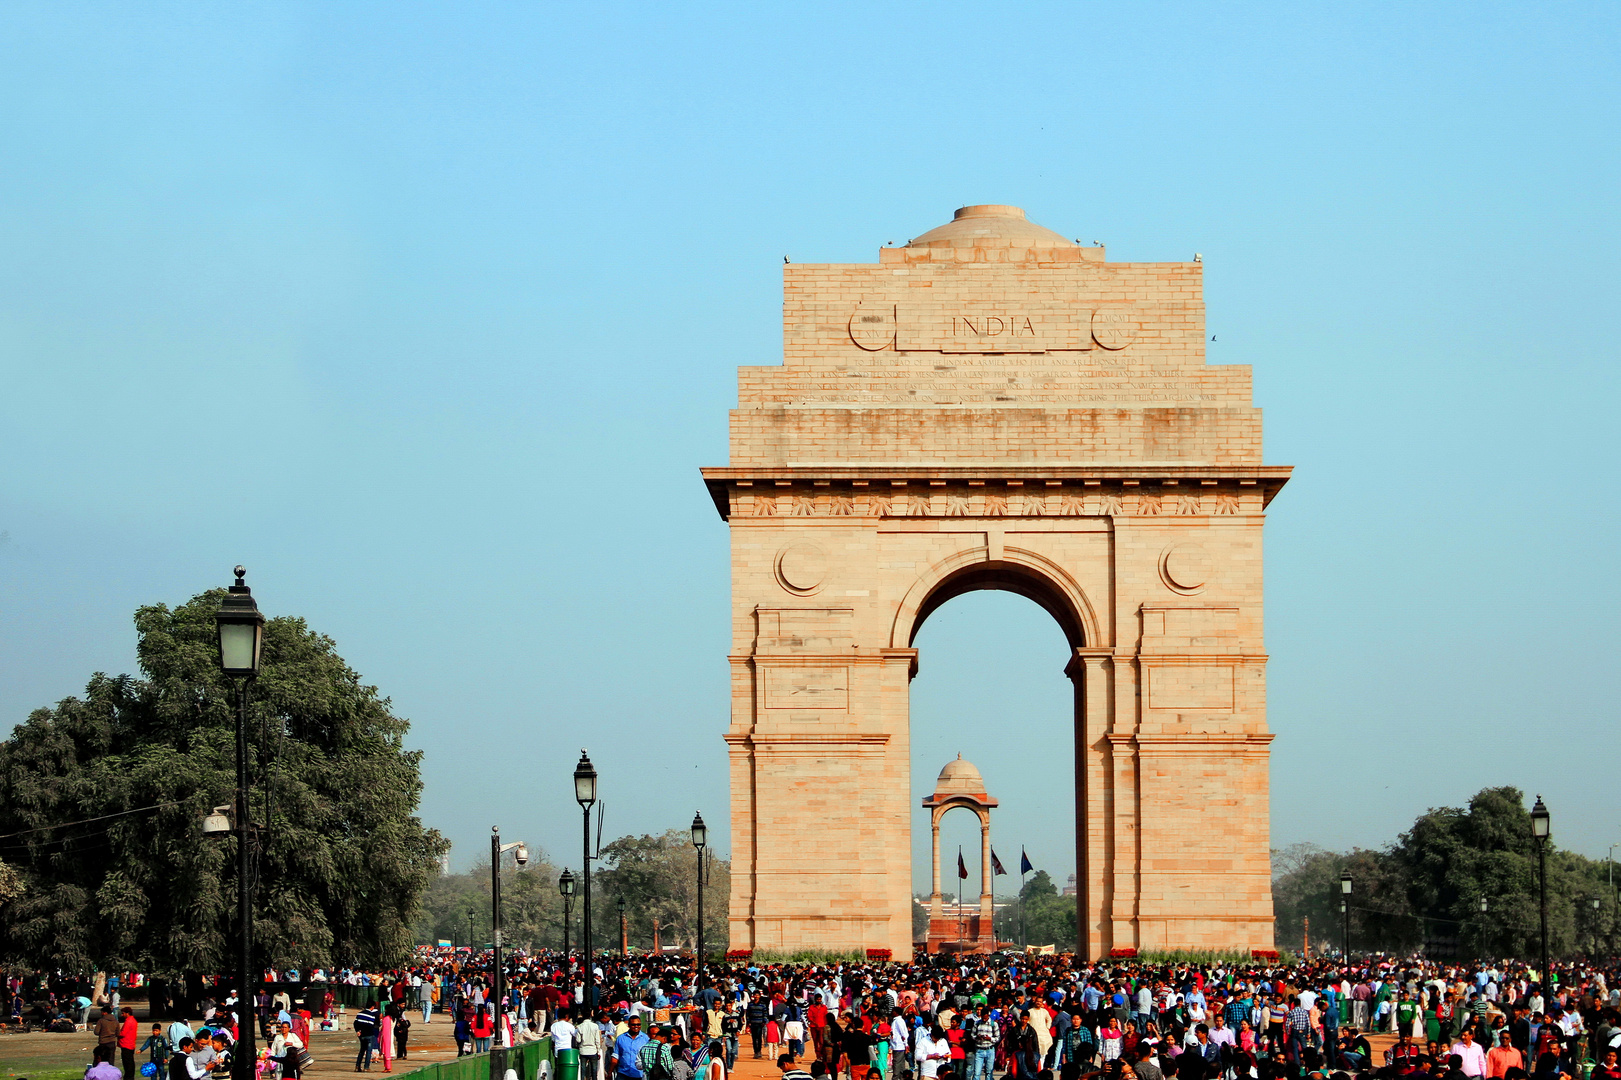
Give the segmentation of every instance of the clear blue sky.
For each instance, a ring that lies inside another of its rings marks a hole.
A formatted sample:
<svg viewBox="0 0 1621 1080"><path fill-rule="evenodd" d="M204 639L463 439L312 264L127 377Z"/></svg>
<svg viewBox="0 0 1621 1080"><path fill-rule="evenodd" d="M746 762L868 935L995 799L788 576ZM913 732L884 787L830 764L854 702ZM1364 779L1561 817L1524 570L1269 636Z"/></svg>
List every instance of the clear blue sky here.
<svg viewBox="0 0 1621 1080"><path fill-rule="evenodd" d="M1612 4L76 4L12 2L0 22L0 726L81 688L92 670L133 670L132 609L222 584L241 560L267 612L304 614L414 722L412 742L426 751L424 814L470 863L492 822L577 864L578 823L567 776L582 745L600 764L612 833L683 827L701 807L726 846L727 539L696 471L724 461L736 366L779 358L781 261L866 261L974 202L1011 202L1065 235L1105 241L1113 260L1206 259L1212 362L1253 363L1271 462L1297 467L1268 524L1274 842L1381 845L1422 811L1498 783L1545 794L1559 840L1596 856L1621 839L1616 801L1617 577L1618 7ZM1063 639L1028 602L983 593L952 602L924 628L914 721L919 797L944 759L964 749L1000 797L996 846L1064 876L1073 868Z"/></svg>

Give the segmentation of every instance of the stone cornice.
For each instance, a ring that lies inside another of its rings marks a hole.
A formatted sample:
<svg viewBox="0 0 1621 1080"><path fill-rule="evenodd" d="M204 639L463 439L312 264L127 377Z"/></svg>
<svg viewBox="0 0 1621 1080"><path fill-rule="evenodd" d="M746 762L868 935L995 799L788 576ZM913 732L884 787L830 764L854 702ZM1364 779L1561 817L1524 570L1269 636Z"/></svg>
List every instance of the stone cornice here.
<svg viewBox="0 0 1621 1080"><path fill-rule="evenodd" d="M1088 492L1121 494L1144 490L1165 494L1259 491L1264 508L1293 474L1290 466L1149 463L1134 465L1074 465L1006 462L997 464L953 463L844 464L798 463L783 466L707 467L700 470L715 506L723 519L730 518L730 494L734 491L783 494L854 493L916 489L973 487L1004 491Z"/></svg>

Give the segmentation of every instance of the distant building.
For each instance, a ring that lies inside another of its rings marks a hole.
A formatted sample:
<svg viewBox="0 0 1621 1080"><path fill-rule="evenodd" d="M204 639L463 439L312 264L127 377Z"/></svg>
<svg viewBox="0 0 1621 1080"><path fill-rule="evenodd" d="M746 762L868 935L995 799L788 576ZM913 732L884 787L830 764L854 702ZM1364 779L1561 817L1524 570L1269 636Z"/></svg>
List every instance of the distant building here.
<svg viewBox="0 0 1621 1080"><path fill-rule="evenodd" d="M1067 883L1062 891L1062 895L1067 896L1076 896L1078 891L1077 884L1077 875L1073 873L1068 876Z"/></svg>
<svg viewBox="0 0 1621 1080"><path fill-rule="evenodd" d="M448 850L440 858L440 871L442 876L449 876L451 872L450 867L450 856ZM1071 880L1073 881L1073 875Z"/></svg>

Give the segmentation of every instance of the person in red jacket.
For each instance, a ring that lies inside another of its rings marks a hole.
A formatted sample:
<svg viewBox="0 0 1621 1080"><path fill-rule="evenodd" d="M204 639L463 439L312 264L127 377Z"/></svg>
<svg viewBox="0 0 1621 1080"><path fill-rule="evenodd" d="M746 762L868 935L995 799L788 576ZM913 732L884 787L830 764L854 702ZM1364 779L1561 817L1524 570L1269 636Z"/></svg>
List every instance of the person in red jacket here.
<svg viewBox="0 0 1621 1080"><path fill-rule="evenodd" d="M474 1041L476 1053L482 1053L489 1052L492 1046L495 1024L494 1018L489 1004L481 1004L472 1022L471 1031Z"/></svg>
<svg viewBox="0 0 1621 1080"><path fill-rule="evenodd" d="M122 1071L124 1080L135 1080L135 1055L139 1037L138 1025L132 1008L126 1006L120 1010L121 1016L117 1043L120 1053Z"/></svg>

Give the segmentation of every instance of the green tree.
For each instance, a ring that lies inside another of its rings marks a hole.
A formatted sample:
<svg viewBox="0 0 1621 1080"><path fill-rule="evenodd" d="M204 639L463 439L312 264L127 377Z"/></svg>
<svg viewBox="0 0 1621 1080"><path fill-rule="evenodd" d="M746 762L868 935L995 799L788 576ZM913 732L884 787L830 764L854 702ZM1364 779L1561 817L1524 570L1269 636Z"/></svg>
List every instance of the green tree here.
<svg viewBox="0 0 1621 1080"><path fill-rule="evenodd" d="M0 928L0 961L37 968L213 972L226 968L236 894L235 837L203 836L199 823L210 807L230 802L234 785L235 692L217 668L214 612L224 592L215 589L171 610L163 604L136 612L140 677L95 674L83 695L34 712L0 746L0 833L13 835L3 853L19 870L28 889L8 904ZM266 623L262 668L249 697L252 857L257 879L255 934L260 964L283 966L396 963L408 952L418 903L447 844L415 816L420 793L419 754L402 747L408 724L343 662L331 639L310 630L301 618L279 617Z"/></svg>
<svg viewBox="0 0 1621 1080"><path fill-rule="evenodd" d="M994 923L998 939L1019 942L1021 908L1025 943L1036 945L1056 944L1060 950L1073 949L1077 938L1076 897L1061 894L1046 871L1037 869L1024 883L1019 894L1019 903L1004 906L995 916Z"/></svg>
<svg viewBox="0 0 1621 1080"><path fill-rule="evenodd" d="M658 836L624 836L603 847L604 868L594 873L593 924L598 948L618 949L620 930L616 901L624 897L631 946L645 948L651 947L653 919L659 920L661 944L695 947L697 875L697 855L687 831L677 829ZM730 883L730 860L712 856L705 888L705 952L722 952L728 944L728 906Z"/></svg>
<svg viewBox="0 0 1621 1080"><path fill-rule="evenodd" d="M518 869L507 856L501 874L503 939L510 945L527 949L556 948L561 946L563 909L557 883L560 872L539 850L532 849L528 866ZM424 894L415 926L415 939L421 945L447 939L461 945L469 944L470 922L473 943L483 947L491 941L491 875L487 859L466 873L441 875L430 882ZM578 900L569 937L571 946L578 944Z"/></svg>
<svg viewBox="0 0 1621 1080"><path fill-rule="evenodd" d="M1331 853L1308 843L1273 852L1274 874L1273 893L1276 924L1275 935L1279 948L1299 949L1305 939L1308 918L1314 955L1325 947L1340 949L1344 935L1346 913L1349 917L1352 952L1371 951L1402 952L1416 947L1423 942L1422 923L1414 916L1407 897L1407 880L1398 862L1389 853L1358 848L1347 854ZM1354 890L1345 913L1340 912L1342 871L1351 870Z"/></svg>
<svg viewBox="0 0 1621 1080"><path fill-rule="evenodd" d="M24 887L21 877L15 868L0 860L0 906L23 892Z"/></svg>
<svg viewBox="0 0 1621 1080"><path fill-rule="evenodd" d="M1431 808L1385 849L1333 853L1305 844L1273 852L1273 889L1279 945L1298 946L1306 917L1311 919L1313 941L1340 944L1339 878L1349 867L1354 889L1350 903L1352 951L1404 951L1426 946L1470 956L1536 958L1540 950L1537 854L1523 792L1510 786L1480 790L1464 807ZM1557 849L1550 840L1547 852L1550 956L1563 957L1583 952L1613 952L1617 944L1616 902L1604 880L1602 863Z"/></svg>

